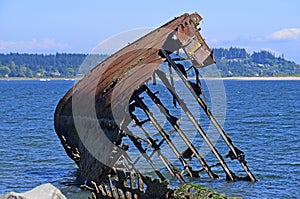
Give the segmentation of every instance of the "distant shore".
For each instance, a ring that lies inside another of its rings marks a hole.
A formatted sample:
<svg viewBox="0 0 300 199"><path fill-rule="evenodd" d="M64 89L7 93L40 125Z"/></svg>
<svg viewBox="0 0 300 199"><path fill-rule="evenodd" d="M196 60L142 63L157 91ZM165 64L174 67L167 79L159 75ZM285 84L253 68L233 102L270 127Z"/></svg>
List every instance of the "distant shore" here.
<svg viewBox="0 0 300 199"><path fill-rule="evenodd" d="M80 78L33 78L17 77L10 77L6 78L0 78L0 81L45 81L58 80L73 81L82 79Z"/></svg>
<svg viewBox="0 0 300 199"><path fill-rule="evenodd" d="M228 77L218 78L216 79L229 80L252 80L250 81L255 80L300 80L300 77L292 76L287 76L285 77Z"/></svg>
<svg viewBox="0 0 300 199"><path fill-rule="evenodd" d="M300 80L300 77L293 76L277 77L248 77L242 76L240 77L205 77L202 79L209 80L249 80L289 80ZM56 80L75 81L82 79L80 78L33 78L15 77L9 77L7 78L0 78L0 81L33 81L31 80L38 81L47 81Z"/></svg>

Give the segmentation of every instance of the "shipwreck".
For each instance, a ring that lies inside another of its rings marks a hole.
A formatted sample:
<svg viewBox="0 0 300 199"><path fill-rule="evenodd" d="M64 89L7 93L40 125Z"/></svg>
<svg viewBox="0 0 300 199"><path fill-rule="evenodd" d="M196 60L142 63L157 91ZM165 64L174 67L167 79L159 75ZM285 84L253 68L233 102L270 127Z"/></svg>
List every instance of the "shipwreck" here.
<svg viewBox="0 0 300 199"><path fill-rule="evenodd" d="M229 181L244 180L257 181L248 167L244 153L234 144L210 110L201 81L201 75L198 69L215 63L212 52L199 32L199 23L202 19L199 14L195 13L180 16L129 44L100 63L91 70L67 92L57 105L54 118L55 130L68 156L78 165L79 171L78 178L85 182L85 187L92 190L94 198L175 198L174 191L168 184L173 181L179 184L192 181L196 178L221 179ZM202 110L208 120L215 128L225 146L220 152L207 134L205 130L176 87L176 82L180 81L184 86L185 92L190 94L198 108ZM206 159L199 151L199 146L182 127L178 111L187 118L190 125L194 128L199 140L205 143L212 153L212 157ZM234 169L241 168L238 176L224 159L228 157L236 163ZM193 71L193 79L188 75L188 71ZM153 106L160 114L160 118L153 110ZM164 92L165 99L161 97L160 92ZM143 168L138 163L143 160ZM189 63L188 68L183 62ZM179 145L184 145L184 150ZM240 176L243 171L244 175Z"/></svg>

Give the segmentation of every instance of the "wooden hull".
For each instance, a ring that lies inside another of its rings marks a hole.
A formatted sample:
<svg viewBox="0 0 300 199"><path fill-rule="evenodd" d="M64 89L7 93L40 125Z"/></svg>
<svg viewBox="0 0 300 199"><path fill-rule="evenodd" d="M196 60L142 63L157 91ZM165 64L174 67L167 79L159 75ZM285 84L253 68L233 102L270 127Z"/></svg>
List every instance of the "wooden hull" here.
<svg viewBox="0 0 300 199"><path fill-rule="evenodd" d="M166 59L160 54L160 48L170 53L182 48L196 67L204 67L214 62L211 52L197 29L198 24L202 18L197 14L185 14L178 17L153 31L115 53L92 69L87 75L69 90L59 102L56 109L54 117L54 123L56 132L66 152L71 159L75 161L79 168L79 177L84 180L92 180L98 182L102 182L105 178L117 160L124 152L119 145L121 137L120 127L124 126L126 117L128 118L128 105L132 95L137 88L152 78L154 72Z"/></svg>

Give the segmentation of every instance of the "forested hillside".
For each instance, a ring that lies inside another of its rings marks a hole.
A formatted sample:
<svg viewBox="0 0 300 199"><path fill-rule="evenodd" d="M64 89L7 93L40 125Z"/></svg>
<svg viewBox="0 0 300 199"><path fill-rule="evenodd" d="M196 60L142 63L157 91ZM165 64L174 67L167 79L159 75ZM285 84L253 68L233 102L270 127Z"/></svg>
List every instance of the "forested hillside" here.
<svg viewBox="0 0 300 199"><path fill-rule="evenodd" d="M63 78L81 76L79 69L81 65L87 56L87 54L64 53L48 54L28 54L10 53L8 54L0 54L0 77L38 77L61 77ZM283 56L276 57L273 53L266 51L255 52L250 55L244 48L215 48L213 53L217 62L216 64L223 77L238 76L300 76L300 65L295 63L296 62L286 60ZM98 63L107 57L107 55L88 55L93 57L96 62L90 64L92 65Z"/></svg>
<svg viewBox="0 0 300 199"><path fill-rule="evenodd" d="M80 66L83 62L87 56L87 54L64 53L48 54L50 55L40 54L27 54L12 53L8 54L0 54L0 77L36 77L75 77L79 75L79 70ZM107 57L107 55L88 55L90 56L94 56L94 60L98 60L99 62Z"/></svg>
<svg viewBox="0 0 300 199"><path fill-rule="evenodd" d="M217 62L217 66L220 70L223 77L238 76L300 76L300 65L295 63L296 62L286 60L283 55L276 57L273 53L266 51L255 52L251 54L247 53L245 49L241 48L231 48L227 49L223 48L214 49L214 55Z"/></svg>

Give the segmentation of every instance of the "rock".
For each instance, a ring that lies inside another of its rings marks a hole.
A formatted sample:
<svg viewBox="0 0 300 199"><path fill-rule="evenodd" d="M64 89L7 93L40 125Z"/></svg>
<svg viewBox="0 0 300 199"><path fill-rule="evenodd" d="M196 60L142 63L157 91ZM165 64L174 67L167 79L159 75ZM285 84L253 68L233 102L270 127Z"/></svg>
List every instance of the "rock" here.
<svg viewBox="0 0 300 199"><path fill-rule="evenodd" d="M0 196L0 199L66 199L66 197L62 194L60 190L53 186L52 184L48 183L47 184L43 184L27 192L21 193L19 193L11 192L4 195Z"/></svg>

